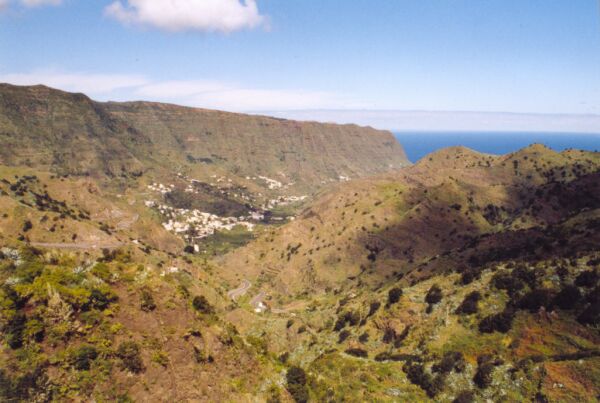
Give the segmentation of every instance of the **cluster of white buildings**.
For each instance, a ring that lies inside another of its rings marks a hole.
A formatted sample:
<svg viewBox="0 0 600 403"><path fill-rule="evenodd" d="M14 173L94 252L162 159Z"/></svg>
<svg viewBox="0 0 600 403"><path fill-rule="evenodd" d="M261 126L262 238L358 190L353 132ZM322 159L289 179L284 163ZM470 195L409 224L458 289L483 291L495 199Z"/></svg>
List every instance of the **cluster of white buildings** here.
<svg viewBox="0 0 600 403"><path fill-rule="evenodd" d="M263 207L264 209L269 210L274 208L278 206L283 206L303 201L309 197L304 195L302 196L281 196L275 199L268 200Z"/></svg>
<svg viewBox="0 0 600 403"><path fill-rule="evenodd" d="M162 224L167 231L182 235L191 241L208 237L218 231L231 230L237 226L243 226L249 231L253 231L257 223L265 219L265 211L271 210L278 206L283 206L307 200L308 196L282 196L269 200L262 206L263 212L256 211L250 212L246 216L232 217L224 217L194 209L180 209L152 200L147 200L143 203L150 208L156 209L166 220ZM178 174L180 178L188 182L183 191L196 194L201 192L200 185L206 185L199 181L188 178L182 174ZM151 191L164 195L175 190L175 184L153 183L147 187ZM249 202L254 203L253 197L241 191L229 191L218 187L218 191L223 195L230 196ZM269 189L278 189L287 188L288 184L284 186L281 182L262 176L246 178L265 181ZM224 177L215 178L217 183L226 183L228 186L231 180ZM210 186L217 186L211 182ZM295 217L287 217L291 220Z"/></svg>
<svg viewBox="0 0 600 403"><path fill-rule="evenodd" d="M255 212L248 216L232 217L223 217L213 214L196 210L178 209L162 204L156 205L156 207L161 214L167 218L167 221L162 224L165 229L171 232L178 233L185 233L191 230L194 234L193 237L200 239L213 235L216 231L225 230L231 230L236 226L244 226L248 231L252 231L256 224L247 220L253 220L257 221L265 217L261 214Z"/></svg>

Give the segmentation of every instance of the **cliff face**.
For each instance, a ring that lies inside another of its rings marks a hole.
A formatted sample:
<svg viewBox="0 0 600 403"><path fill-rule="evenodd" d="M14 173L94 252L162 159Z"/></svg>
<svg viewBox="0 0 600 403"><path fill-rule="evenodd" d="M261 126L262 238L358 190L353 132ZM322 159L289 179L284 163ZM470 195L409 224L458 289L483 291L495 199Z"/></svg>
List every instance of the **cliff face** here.
<svg viewBox="0 0 600 403"><path fill-rule="evenodd" d="M402 148L389 132L355 126L290 121L272 118L190 108L164 104L142 102L128 103L97 103L83 95L63 92L40 86L28 87L0 85L0 162L4 164L40 166L78 174L90 174L127 175L153 168L187 167L191 170L204 170L230 173L239 176L263 175L287 183L294 183L313 189L324 183L340 180L340 177L360 177L401 167L409 164Z"/></svg>
<svg viewBox="0 0 600 403"><path fill-rule="evenodd" d="M390 132L355 126L292 121L260 116L255 116L181 107L154 103L112 103L105 105L111 114L129 122L139 131L150 137L154 143L163 145L165 149L177 150L194 160L209 163L220 163L244 175L263 175L276 177L282 173L295 182L317 183L331 179L338 181L340 176L349 177L359 177L409 165L403 150Z"/></svg>
<svg viewBox="0 0 600 403"><path fill-rule="evenodd" d="M10 85L0 85L0 163L4 165L25 165L36 168L51 169L55 172L79 175L87 174L106 175L110 176L142 171L143 165L135 155L148 151L149 142L146 137L136 132L124 122L116 120L105 111L100 104L94 102L82 94L71 94L41 86L29 87L18 87Z"/></svg>

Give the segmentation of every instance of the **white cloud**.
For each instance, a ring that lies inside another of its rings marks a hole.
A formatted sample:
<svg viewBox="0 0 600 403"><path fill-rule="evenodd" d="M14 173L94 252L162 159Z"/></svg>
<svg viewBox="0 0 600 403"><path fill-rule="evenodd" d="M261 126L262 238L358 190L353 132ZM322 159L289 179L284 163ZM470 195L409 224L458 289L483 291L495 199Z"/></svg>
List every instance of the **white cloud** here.
<svg viewBox="0 0 600 403"><path fill-rule="evenodd" d="M600 133L600 115L562 114L539 114L517 113L487 112L424 111L380 110L307 110L285 111L272 110L266 113L278 117L300 120L313 120L340 123L353 123L361 125L366 125L382 129L402 131L507 131Z"/></svg>
<svg viewBox="0 0 600 403"><path fill-rule="evenodd" d="M101 74L68 73L46 72L34 72L31 73L0 74L0 82L6 82L17 85L34 85L41 84L67 91L80 92L93 95L102 94L107 94L119 89L135 87L146 84L147 80L142 76L135 75Z"/></svg>
<svg viewBox="0 0 600 403"><path fill-rule="evenodd" d="M312 91L289 89L275 89L255 88L213 80L180 80L155 82L141 75L69 73L44 70L30 73L0 74L0 81L20 85L42 84L67 91L82 92L98 100L145 100L174 103L189 106L240 112L253 112L300 120L310 120L367 125L384 129L414 131L419 130L496 131L544 131L600 133L600 115L552 114L530 114L483 112L406 111L398 110L376 110L374 105L358 102L351 96L322 91Z"/></svg>
<svg viewBox="0 0 600 403"><path fill-rule="evenodd" d="M229 32L245 29L250 29L262 26L266 23L266 18L260 14L255 0L117 0L106 7L105 14L125 24L135 24L152 27L168 31L184 31L188 30Z"/></svg>
<svg viewBox="0 0 600 403"><path fill-rule="evenodd" d="M142 86L136 90L136 94L143 98L161 101L169 101L191 106L234 111L257 111L271 109L286 110L310 108L329 108L360 107L364 106L342 95L321 91L312 91L288 89L272 89L250 88L233 84L216 81L200 81L175 81L154 83Z"/></svg>
<svg viewBox="0 0 600 403"><path fill-rule="evenodd" d="M62 0L20 0L20 3L27 7L36 7L48 5L56 6L62 4Z"/></svg>
<svg viewBox="0 0 600 403"><path fill-rule="evenodd" d="M141 75L68 73L47 70L27 73L0 74L0 82L6 82L17 85L30 85L43 84L51 87L73 92L81 92L100 100L147 100L161 102L169 102L189 106L240 112L247 111L339 108L362 108L367 107L347 96L323 91L313 91L290 89L275 89L255 88L213 80L196 80L152 81Z"/></svg>

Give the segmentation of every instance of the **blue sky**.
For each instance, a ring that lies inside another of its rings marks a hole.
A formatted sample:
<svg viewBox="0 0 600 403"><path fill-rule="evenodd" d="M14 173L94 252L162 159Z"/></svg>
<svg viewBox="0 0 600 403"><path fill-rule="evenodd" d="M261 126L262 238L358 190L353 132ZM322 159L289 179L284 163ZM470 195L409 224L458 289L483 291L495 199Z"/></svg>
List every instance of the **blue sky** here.
<svg viewBox="0 0 600 403"><path fill-rule="evenodd" d="M327 110L454 111L600 115L600 1L596 0L246 0L0 0L0 81L22 84L42 83L67 90L84 92L98 100L150 99L194 106L239 111L267 111L292 117L292 110L319 110L325 120ZM590 126L599 125L597 116L587 117Z"/></svg>

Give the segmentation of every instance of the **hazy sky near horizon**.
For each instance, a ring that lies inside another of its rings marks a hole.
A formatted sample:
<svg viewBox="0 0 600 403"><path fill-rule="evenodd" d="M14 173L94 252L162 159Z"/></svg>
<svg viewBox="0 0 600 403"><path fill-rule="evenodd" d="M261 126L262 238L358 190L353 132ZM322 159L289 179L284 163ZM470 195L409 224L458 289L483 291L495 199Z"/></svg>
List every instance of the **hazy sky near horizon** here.
<svg viewBox="0 0 600 403"><path fill-rule="evenodd" d="M233 111L360 110L461 111L600 115L600 2L596 0L344 0L84 0L0 0L0 81L21 84L40 83L71 91L84 92L98 100L152 100Z"/></svg>

